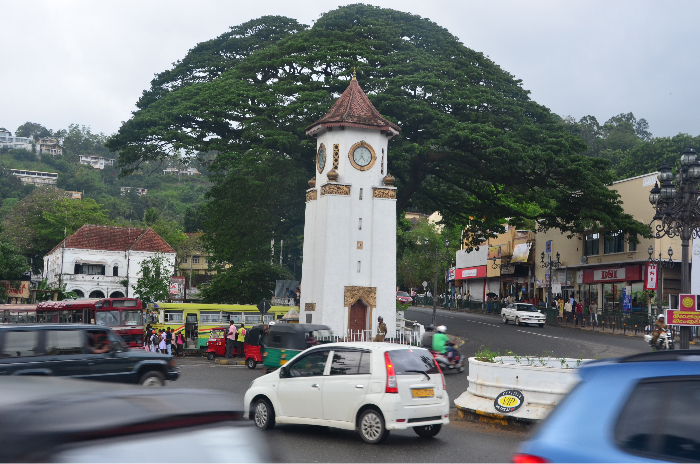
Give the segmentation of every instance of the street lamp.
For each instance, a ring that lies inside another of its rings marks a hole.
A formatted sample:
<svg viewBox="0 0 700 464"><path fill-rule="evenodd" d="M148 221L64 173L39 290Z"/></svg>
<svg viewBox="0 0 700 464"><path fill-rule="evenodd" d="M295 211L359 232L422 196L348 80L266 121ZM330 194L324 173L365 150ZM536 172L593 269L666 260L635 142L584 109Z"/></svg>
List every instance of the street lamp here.
<svg viewBox="0 0 700 464"><path fill-rule="evenodd" d="M658 269L657 288L657 315L662 313L663 310L662 305L662 268L665 267L672 268L674 264L672 260L673 251L671 247L669 247L668 252L669 259L665 261L661 259L662 255L659 251L659 259L653 259L652 256L654 252L653 246L649 246L648 250L649 258L647 259L647 263L652 264L656 264ZM651 316L653 317L653 312Z"/></svg>
<svg viewBox="0 0 700 464"><path fill-rule="evenodd" d="M433 312L432 325L435 327L437 324L437 309L436 305L437 293L438 266L439 258L443 258L443 252L440 251L437 243L436 243L434 252L429 251L428 247L430 242L427 236L424 240L424 244L425 254L430 257L434 257L435 261L434 289L433 296ZM449 261L449 240L445 238L444 244L448 261Z"/></svg>
<svg viewBox="0 0 700 464"><path fill-rule="evenodd" d="M697 231L700 227L700 203L698 199L698 181L700 181L700 164L697 158L697 153L691 146L684 150L680 158L680 167L675 180L671 168L664 162L659 169L658 182L650 191L649 200L655 210L655 214L649 225L651 235L657 239L666 236L670 238L680 237L682 246L681 275L681 294L687 294L691 292L689 265L689 242L691 237L698 237ZM680 349L689 349L690 333L690 326L681 326L680 335Z"/></svg>
<svg viewBox="0 0 700 464"><path fill-rule="evenodd" d="M549 283L547 293L547 309L551 309L551 305L552 297L551 293L553 277L552 272L553 269L558 269L561 265L559 252L556 253L556 261L552 261L551 253L549 254L547 263L545 260L545 252L541 252L541 268L548 269L549 273Z"/></svg>

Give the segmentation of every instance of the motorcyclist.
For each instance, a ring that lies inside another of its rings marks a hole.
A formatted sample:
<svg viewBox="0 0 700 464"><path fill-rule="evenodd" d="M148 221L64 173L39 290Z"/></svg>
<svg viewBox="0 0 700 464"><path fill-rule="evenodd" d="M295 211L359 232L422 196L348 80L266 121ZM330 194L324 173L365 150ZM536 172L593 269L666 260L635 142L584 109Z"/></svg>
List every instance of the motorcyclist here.
<svg viewBox="0 0 700 464"><path fill-rule="evenodd" d="M665 332L667 327L664 316L663 314L660 314L657 319L657 320L654 324L653 336L652 341L652 346L656 346L657 341L661 333Z"/></svg>
<svg viewBox="0 0 700 464"><path fill-rule="evenodd" d="M446 334L446 326L441 325L437 327L437 332L433 336L433 351L435 351L442 354L446 354L447 358L450 363L454 363L453 360L456 354L456 350L454 349L453 344L449 339L449 338Z"/></svg>

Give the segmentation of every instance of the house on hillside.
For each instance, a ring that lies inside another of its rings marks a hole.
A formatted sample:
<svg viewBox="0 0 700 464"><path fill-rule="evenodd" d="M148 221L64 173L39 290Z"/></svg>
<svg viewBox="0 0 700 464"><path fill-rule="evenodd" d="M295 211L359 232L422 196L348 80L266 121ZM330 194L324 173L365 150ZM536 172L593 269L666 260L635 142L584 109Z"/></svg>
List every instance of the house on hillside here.
<svg viewBox="0 0 700 464"><path fill-rule="evenodd" d="M30 183L40 185L55 185L57 182L58 173L35 171L24 170L16 169L10 169L12 175L18 177L21 182L26 183Z"/></svg>
<svg viewBox="0 0 700 464"><path fill-rule="evenodd" d="M97 169L103 169L107 166L113 166L116 160L114 159L102 156L85 154L79 156L79 164L84 165L89 165Z"/></svg>
<svg viewBox="0 0 700 464"><path fill-rule="evenodd" d="M52 288L65 282L67 291L73 291L81 297L97 298L114 297L133 297L135 284L141 275L141 262L160 253L164 254L172 265L174 271L176 256L175 250L151 228L138 228L90 225L85 225L53 248L44 258L44 277ZM128 286L123 285L128 278Z"/></svg>
<svg viewBox="0 0 700 464"><path fill-rule="evenodd" d="M149 189L137 187L120 187L121 195L125 195L131 191L133 189L136 193L138 196L146 195Z"/></svg>
<svg viewBox="0 0 700 464"><path fill-rule="evenodd" d="M50 154L54 156L58 156L62 155L62 148L59 146L57 138L52 137L39 138L37 145L39 149L39 153L44 154Z"/></svg>
<svg viewBox="0 0 700 464"><path fill-rule="evenodd" d="M25 149L31 152L32 148L33 140L31 137L13 137L11 132L4 130L0 130L0 148L17 149Z"/></svg>
<svg viewBox="0 0 700 464"><path fill-rule="evenodd" d="M163 174L166 175L170 174L183 175L189 175L189 176L202 174L194 167L188 167L185 169L180 169L173 167L169 167L163 170Z"/></svg>

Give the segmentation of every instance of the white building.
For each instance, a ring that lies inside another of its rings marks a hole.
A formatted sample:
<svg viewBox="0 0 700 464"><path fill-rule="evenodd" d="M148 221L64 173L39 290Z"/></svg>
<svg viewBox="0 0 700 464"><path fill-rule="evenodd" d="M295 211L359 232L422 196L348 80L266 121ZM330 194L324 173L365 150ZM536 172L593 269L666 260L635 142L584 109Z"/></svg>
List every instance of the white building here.
<svg viewBox="0 0 700 464"><path fill-rule="evenodd" d="M354 77L348 88L324 117L307 128L307 135L317 139L316 175L306 193L306 201L300 315L300 322L329 325L336 334L362 333L366 336L376 336L377 316L382 316L391 337L396 331L396 191L393 178L386 171L388 142L401 130L396 125L383 118L370 102Z"/></svg>
<svg viewBox="0 0 700 464"><path fill-rule="evenodd" d="M116 160L114 159L97 155L91 155L88 154L84 155L79 155L79 163L82 165L89 165L95 168L99 169L103 169L107 166L113 166Z"/></svg>
<svg viewBox="0 0 700 464"><path fill-rule="evenodd" d="M164 175L170 174L183 175L189 175L189 176L202 174L194 167L188 167L185 169L180 169L173 167L169 167L163 170Z"/></svg>
<svg viewBox="0 0 700 464"><path fill-rule="evenodd" d="M53 137L46 137L38 139L39 153L44 154L51 154L53 157L62 155L62 149L59 144L57 139Z"/></svg>
<svg viewBox="0 0 700 464"><path fill-rule="evenodd" d="M121 195L124 195L128 193L133 189L136 193L136 194L140 196L145 195L147 194L148 190L147 188L133 187L120 187Z"/></svg>
<svg viewBox="0 0 700 464"><path fill-rule="evenodd" d="M33 139L30 137L13 137L10 131L0 130L0 148L17 149L25 149L31 152L32 148Z"/></svg>
<svg viewBox="0 0 700 464"><path fill-rule="evenodd" d="M176 252L152 229L88 225L84 225L73 234L67 237L44 257L44 273L49 285L53 287L65 282L67 291L76 292L80 297L134 297L134 287L141 274L141 262L162 252L175 268ZM124 287L123 282L128 278L129 288Z"/></svg>
<svg viewBox="0 0 700 464"><path fill-rule="evenodd" d="M15 169L11 169L11 174L19 178L21 182L26 183L30 183L40 185L55 185L57 181L58 174L49 172L32 171Z"/></svg>

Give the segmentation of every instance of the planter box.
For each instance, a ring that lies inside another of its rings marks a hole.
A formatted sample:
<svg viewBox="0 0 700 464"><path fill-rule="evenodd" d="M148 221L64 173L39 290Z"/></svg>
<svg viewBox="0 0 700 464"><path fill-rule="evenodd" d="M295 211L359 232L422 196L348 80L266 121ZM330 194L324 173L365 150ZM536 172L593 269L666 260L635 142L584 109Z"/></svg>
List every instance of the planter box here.
<svg viewBox="0 0 700 464"><path fill-rule="evenodd" d="M514 357L497 357L495 363L479 361L472 357L469 361L469 389L455 400L456 406L461 410L482 415L508 416L515 419L528 420L542 420L580 380L577 370L577 359L564 358L570 368L562 368L560 358L552 358L542 366L538 359L534 360L535 366L527 364L527 360L520 358L518 363ZM501 413L494 408L494 400L501 392L513 389L520 390L524 397L523 405L511 413Z"/></svg>

